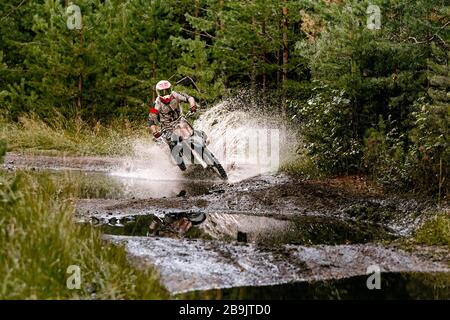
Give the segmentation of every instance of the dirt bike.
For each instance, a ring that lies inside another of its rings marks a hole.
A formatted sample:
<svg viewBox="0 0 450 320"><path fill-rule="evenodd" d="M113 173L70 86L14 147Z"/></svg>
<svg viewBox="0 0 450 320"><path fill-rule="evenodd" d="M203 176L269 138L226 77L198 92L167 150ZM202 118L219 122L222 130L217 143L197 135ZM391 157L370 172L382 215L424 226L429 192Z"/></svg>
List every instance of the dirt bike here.
<svg viewBox="0 0 450 320"><path fill-rule="evenodd" d="M172 156L178 166L182 171L186 170L186 163L191 164L199 164L205 169L215 171L221 179L226 180L228 179L227 173L214 155L207 147L207 134L203 131L194 129L187 120L192 114L192 112L188 112L185 117L183 114L160 130L161 137L157 141L160 145L161 141L168 145Z"/></svg>

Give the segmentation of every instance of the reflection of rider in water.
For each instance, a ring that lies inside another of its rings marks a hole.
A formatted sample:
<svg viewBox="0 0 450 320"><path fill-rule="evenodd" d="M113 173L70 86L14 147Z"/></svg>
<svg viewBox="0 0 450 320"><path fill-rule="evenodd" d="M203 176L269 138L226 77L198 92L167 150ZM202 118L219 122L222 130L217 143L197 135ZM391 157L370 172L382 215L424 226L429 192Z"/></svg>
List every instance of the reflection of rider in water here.
<svg viewBox="0 0 450 320"><path fill-rule="evenodd" d="M191 229L193 224L188 218L184 217L180 217L179 219L173 219L169 221L164 220L164 221L157 219L153 220L149 227L150 235L162 236L171 237L178 237L182 236L186 233Z"/></svg>
<svg viewBox="0 0 450 320"><path fill-rule="evenodd" d="M149 226L149 235L156 236L181 237L185 235L194 225L197 226L203 223L206 219L206 214L201 212L197 213L187 213L189 214L181 213L176 214L170 213L165 215L162 219L155 217L152 221Z"/></svg>
<svg viewBox="0 0 450 320"><path fill-rule="evenodd" d="M171 82L164 80L157 82L156 87L157 97L153 104L153 107L149 110L148 127L151 134L153 134L155 140L160 139L161 135L160 131L158 131L156 126L159 122L162 128L170 124L182 114L181 102L189 102L191 112L196 112L196 103L194 98L184 93L179 93L172 90ZM175 144L171 139L170 141L170 134L162 138L165 138L169 144L171 151Z"/></svg>

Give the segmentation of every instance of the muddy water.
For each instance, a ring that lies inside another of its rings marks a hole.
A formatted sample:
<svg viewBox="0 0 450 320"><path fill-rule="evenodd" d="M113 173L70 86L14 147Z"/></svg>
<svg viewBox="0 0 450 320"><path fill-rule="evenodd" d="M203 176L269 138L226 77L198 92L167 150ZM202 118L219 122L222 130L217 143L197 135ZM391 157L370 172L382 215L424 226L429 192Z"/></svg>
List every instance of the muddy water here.
<svg viewBox="0 0 450 320"><path fill-rule="evenodd" d="M215 289L204 291L197 291L185 294L179 294L177 297L181 299L248 299L259 300L268 299L272 300L299 299L319 299L326 300L331 299L335 300L340 299L359 299L363 300L378 299L435 299L450 300L450 278L444 273L435 273L431 274L423 273L386 273L381 275L380 284L380 289L375 289L369 290L366 284L367 280L367 276L358 276L345 279L321 281L304 282L281 285L258 287L241 287L225 289Z"/></svg>
<svg viewBox="0 0 450 320"><path fill-rule="evenodd" d="M378 240L396 239L387 227L372 224L333 218L303 216L291 219L281 219L269 217L262 217L240 214L226 214L215 213L206 215L206 219L203 223L183 234L184 238L195 239L213 239L227 241L235 241L247 243L255 243L261 245L275 246L285 244L348 244L365 243ZM149 236L149 227L155 219L160 219L155 215L140 215L112 216L100 219L93 216L91 222L96 225L100 225L105 233L114 235L135 236ZM180 215L184 212L174 212L174 216Z"/></svg>
<svg viewBox="0 0 450 320"><path fill-rule="evenodd" d="M293 202L279 203L273 210L269 204L262 210L249 210L245 207L251 202L256 206L260 200L264 203L277 201L277 191L271 196L272 186L284 194L292 192L287 186L292 182L286 177L261 176L252 180L226 186L214 183L197 181L191 184L167 182L166 189L169 193L150 192L146 194L138 190L146 185L141 181L137 183L132 178L128 183L121 178L123 186L130 185L135 189L115 202L99 199L84 203L80 201L79 212L90 212L84 221L92 223L103 230L108 240L125 247L131 256L160 270L163 283L175 297L225 299L279 299L346 299L447 298L450 279L448 265L424 260L398 249L373 244L389 241L403 236L390 225L396 215L409 216L388 201L370 200L365 196L359 200L336 196L331 204L320 188L309 186L305 188L299 184L296 188L310 195L303 201L297 195ZM153 222L163 220L166 216L181 217L198 212L205 214L206 218L202 223L190 226L187 230L177 230L155 234L151 228ZM366 268L371 265L379 265L382 269L382 290L373 291L366 288ZM301 201L302 210L298 210L295 201ZM322 203L318 207L314 196ZM232 206L228 206L229 199L233 199ZM328 204L324 208L324 196ZM242 212L238 211L241 202ZM115 176L112 181L118 183Z"/></svg>
<svg viewBox="0 0 450 320"><path fill-rule="evenodd" d="M136 199L163 198L195 196L206 194L211 191L214 181L190 180L150 180L145 178L141 178L137 175L132 177L127 177L100 172L92 171L85 171L77 169L67 170L46 169L39 172L51 174L55 179L63 184L71 185L78 189L78 197L86 199Z"/></svg>
<svg viewBox="0 0 450 320"><path fill-rule="evenodd" d="M450 254L444 247L443 259L434 261L382 244L409 234L417 223L417 213L424 209L415 202L350 194L336 189L283 175L262 175L234 183L226 184L191 173L179 179L164 180L162 175L156 181L137 172L120 174L115 169L108 172L85 171L79 167L66 171L68 163L64 162L63 170L46 170L45 174L50 174L77 198L77 221L90 223L102 229L108 241L124 246L132 257L140 260L139 266L154 265L161 273L162 282L174 295L189 292L188 298L237 298L241 299L262 298L348 299L359 298L448 298ZM205 214L207 218L199 224L185 225L183 230L155 233L151 228L153 222L169 215L180 216L198 212ZM382 271L382 291L369 291L365 286L367 266L380 264Z"/></svg>
<svg viewBox="0 0 450 320"><path fill-rule="evenodd" d="M408 217L408 211L398 209L394 203L385 200L348 197L333 190L328 190L312 185L292 181L288 176L262 176L227 185L193 176L178 180L153 180L137 175L120 175L78 171L52 173L68 181L77 181L82 187L87 181L90 188L82 188L82 197L91 199L79 201L78 212L83 219L101 229L111 242L126 246L130 256L160 269L162 282L176 297L226 299L234 298L333 299L448 298L449 273L447 265L423 260L402 251L373 244L392 240L402 236L396 227L396 216ZM197 212L204 214L207 218L201 223L182 229L175 229L172 221L168 229L156 232L152 228L153 223L171 216L173 220ZM366 268L374 264L382 266L382 290L372 291L365 286ZM176 296L184 292L192 292L184 296Z"/></svg>

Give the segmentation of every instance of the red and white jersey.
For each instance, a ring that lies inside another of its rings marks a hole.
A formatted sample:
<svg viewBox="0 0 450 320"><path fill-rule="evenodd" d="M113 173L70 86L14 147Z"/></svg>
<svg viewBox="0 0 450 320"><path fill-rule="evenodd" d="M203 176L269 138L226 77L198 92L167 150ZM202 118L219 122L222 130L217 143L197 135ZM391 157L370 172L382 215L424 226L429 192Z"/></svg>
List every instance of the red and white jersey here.
<svg viewBox="0 0 450 320"><path fill-rule="evenodd" d="M180 116L182 111L180 102L188 102L190 96L184 93L180 93L173 91L171 95L170 101L166 104L161 101L159 96L154 102L152 107L149 111L148 126L155 125L159 123L163 126L168 124L174 121Z"/></svg>

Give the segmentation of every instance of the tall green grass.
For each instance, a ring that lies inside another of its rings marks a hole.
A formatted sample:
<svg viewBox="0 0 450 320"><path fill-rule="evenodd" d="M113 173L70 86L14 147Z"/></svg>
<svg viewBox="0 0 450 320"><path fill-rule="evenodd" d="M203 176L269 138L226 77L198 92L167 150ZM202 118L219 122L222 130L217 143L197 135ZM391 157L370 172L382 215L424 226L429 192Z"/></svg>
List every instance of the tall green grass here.
<svg viewBox="0 0 450 320"><path fill-rule="evenodd" d="M168 294L159 282L155 270L139 270L130 265L123 248L113 246L102 240L100 232L90 227L77 224L73 221L74 209L59 190L58 183L45 176L35 177L23 172L6 177L0 173L0 299L152 299L167 298ZM68 277L67 268L71 265L80 266L81 276L81 289L67 289L66 282Z"/></svg>
<svg viewBox="0 0 450 320"><path fill-rule="evenodd" d="M0 140L3 140L7 143L8 151L23 151L33 153L61 154L62 153L69 155L126 155L132 153L132 141L137 138L149 138L145 130L145 126L134 124L125 119L118 119L107 125L104 125L99 122L91 124L78 119L67 119L59 115L45 121L33 115L20 117L19 122L10 122L0 117Z"/></svg>
<svg viewBox="0 0 450 320"><path fill-rule="evenodd" d="M415 242L422 244L431 245L445 245L450 248L450 213L437 213L433 218L429 219L415 232L414 237Z"/></svg>

